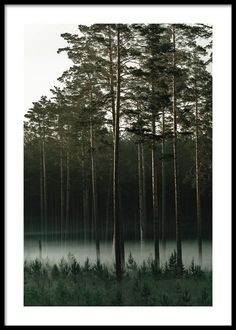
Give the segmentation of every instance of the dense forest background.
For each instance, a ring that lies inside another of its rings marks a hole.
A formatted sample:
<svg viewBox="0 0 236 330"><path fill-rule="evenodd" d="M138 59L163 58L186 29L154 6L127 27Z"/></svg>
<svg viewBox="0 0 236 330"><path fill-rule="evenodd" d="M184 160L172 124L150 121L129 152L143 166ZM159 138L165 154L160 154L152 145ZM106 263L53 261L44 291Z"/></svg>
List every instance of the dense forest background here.
<svg viewBox="0 0 236 330"><path fill-rule="evenodd" d="M57 52L66 52L74 64L58 78L62 87L52 87L53 98L42 96L25 115L24 129L25 135L24 172L25 232L38 232L56 235L65 240L73 234L85 240L95 239L98 249L100 240L110 240L117 234L122 256L122 239L154 239L156 256L158 252L159 239L177 238L177 255L181 256L181 238L211 238L212 218L212 79L209 67L211 61L212 31L211 27L201 24L95 24L90 26L78 25L78 36L66 33L61 35L67 42L67 46Z"/></svg>
<svg viewBox="0 0 236 330"><path fill-rule="evenodd" d="M120 187L121 193L121 215L124 220L125 236L129 239L139 239L139 209L137 144L131 136L122 138L121 147L122 158ZM180 172L181 216L183 223L183 234L185 238L197 238L196 203L193 171L194 143L191 139L182 138L180 142L181 158L179 162L181 170ZM40 170L39 166L40 160L39 147L37 141L31 141L25 148L25 232L38 232L42 230L41 224L40 193ZM112 182L111 167L108 162L112 152L111 147L107 146L99 156L99 160L96 164L97 174L98 204L98 216L102 239L112 239L113 228L112 213ZM61 227L60 214L60 153L58 144L51 139L47 146L47 172L48 176L47 180L48 186L47 190L48 200L48 231L60 231ZM70 221L67 225L71 232L77 231L78 237L83 238L84 223L82 175L82 167L78 155L74 154L71 158L70 171L71 184ZM166 164L166 197L167 201L166 218L166 236L173 239L175 235L173 172L173 166L169 160ZM144 151L146 157L145 162L146 177L145 181L146 187L146 203L147 207L146 226L146 237L151 239L153 230L152 215L151 164L150 147L146 145ZM211 239L212 220L211 222L212 211L210 177L209 181L201 195L202 205L203 237ZM88 184L86 197L88 202L88 218L86 222L87 238L92 238L91 205L91 185ZM161 182L161 148L160 145L157 149L159 167L157 173L159 182ZM161 217L162 211L161 192L159 196L159 212ZM91 175L87 166L87 180L91 182ZM130 159L124 159L126 154ZM189 179L192 174L192 180Z"/></svg>

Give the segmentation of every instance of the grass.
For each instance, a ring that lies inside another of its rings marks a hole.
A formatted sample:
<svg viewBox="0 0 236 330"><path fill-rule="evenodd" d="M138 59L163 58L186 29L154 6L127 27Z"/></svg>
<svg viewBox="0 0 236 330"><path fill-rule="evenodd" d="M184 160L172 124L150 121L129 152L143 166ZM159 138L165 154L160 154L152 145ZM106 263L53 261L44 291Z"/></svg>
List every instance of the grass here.
<svg viewBox="0 0 236 330"><path fill-rule="evenodd" d="M114 269L108 269L106 266L99 263L92 265L88 258L83 265L79 264L73 255L69 254L67 260L63 259L57 264L51 265L50 263L41 261L38 258L31 262L25 261L24 268L24 305L27 306L212 306L212 277L211 272L204 272L192 262L191 266L187 269L183 269L182 275L178 276L176 270L176 255L174 251L169 261L163 268L158 270L155 268L153 260L149 259L140 266L138 266L130 254L123 276L123 281L119 284L117 283Z"/></svg>

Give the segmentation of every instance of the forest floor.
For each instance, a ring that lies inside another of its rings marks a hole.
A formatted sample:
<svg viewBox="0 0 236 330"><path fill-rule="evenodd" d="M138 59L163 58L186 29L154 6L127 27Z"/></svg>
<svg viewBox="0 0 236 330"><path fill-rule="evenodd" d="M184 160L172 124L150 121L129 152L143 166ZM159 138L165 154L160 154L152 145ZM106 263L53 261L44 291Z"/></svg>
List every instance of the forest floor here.
<svg viewBox="0 0 236 330"><path fill-rule="evenodd" d="M100 264L92 265L87 258L85 265L80 265L76 260L73 255L68 255L68 259L63 259L57 264L53 265L47 262L36 259L33 261L25 261L24 268L24 305L27 306L212 306L212 273L203 271L193 263L188 269L184 269L181 276L176 274L176 256L174 253L168 262L162 269L156 270L152 260L144 261L142 265L138 266L130 254L123 276L122 282L118 285L115 274L115 270L108 269L105 265Z"/></svg>

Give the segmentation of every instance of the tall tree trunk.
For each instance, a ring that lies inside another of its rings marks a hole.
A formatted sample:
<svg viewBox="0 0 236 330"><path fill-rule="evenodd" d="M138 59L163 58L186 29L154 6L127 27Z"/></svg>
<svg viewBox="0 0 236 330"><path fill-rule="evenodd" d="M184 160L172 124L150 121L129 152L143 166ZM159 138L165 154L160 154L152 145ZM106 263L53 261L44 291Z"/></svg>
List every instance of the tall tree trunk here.
<svg viewBox="0 0 236 330"><path fill-rule="evenodd" d="M138 142L138 182L139 200L139 225L140 239L140 243L141 253L142 255L143 245L143 189L142 164L141 146L141 142L139 140Z"/></svg>
<svg viewBox="0 0 236 330"><path fill-rule="evenodd" d="M119 187L119 179L118 181L119 198L119 216L121 220L121 234L120 232L121 241L120 245L121 249L121 256L122 268L124 271L125 265L125 257L124 240L124 222L122 221L123 217L122 204L121 191Z"/></svg>
<svg viewBox="0 0 236 330"><path fill-rule="evenodd" d="M43 192L44 210L44 220L45 236L45 240L47 243L47 234L48 218L47 199L47 186L46 167L46 163L45 144L45 134L43 129L42 149L42 165L43 183ZM47 244L46 243L45 249L47 248Z"/></svg>
<svg viewBox="0 0 236 330"><path fill-rule="evenodd" d="M97 262L100 262L100 247L99 230L97 214L97 204L96 185L96 175L95 171L94 154L94 138L93 127L92 116L90 113L90 138L91 158L91 167L92 187L92 216L94 224L95 238L96 252ZM92 94L91 96L91 106L92 104Z"/></svg>
<svg viewBox="0 0 236 330"><path fill-rule="evenodd" d="M178 179L177 156L177 118L176 95L176 76L175 78L176 72L175 74L176 68L176 51L175 46L176 48L175 41L175 27L174 24L172 28L173 36L173 72L174 70L173 77L173 89L172 93L173 97L173 151L174 173L174 182L175 204L175 214L176 230L176 234L177 256L177 270L180 275L182 272L182 251L181 228L181 224L179 214L179 202Z"/></svg>
<svg viewBox="0 0 236 330"><path fill-rule="evenodd" d="M109 35L109 65L110 83L110 90L111 98L112 116L113 134L113 141L114 143L115 135L115 102L114 83L114 72L113 63L112 44L111 28L109 25L108 29Z"/></svg>
<svg viewBox="0 0 236 330"><path fill-rule="evenodd" d="M44 195L43 188L43 174L42 157L42 143L41 138L39 142L40 152L40 230L41 234L40 235L39 246L39 250L40 260L42 257L42 238L44 235L44 202L43 193Z"/></svg>
<svg viewBox="0 0 236 330"><path fill-rule="evenodd" d="M145 191L145 174L144 155L142 137L142 128L140 124L139 126L139 133L140 137L138 140L138 178L139 186L138 184L139 190L139 225L140 239L141 255L143 250L144 236L144 225L146 220L145 199L146 198ZM138 102L137 101L138 122L140 121L140 110Z"/></svg>
<svg viewBox="0 0 236 330"><path fill-rule="evenodd" d="M146 177L145 164L144 149L144 145L145 144L141 143L141 162L142 180L142 190L143 198L142 196L143 202L143 240L145 239L146 231L146 224L147 220L146 211Z"/></svg>
<svg viewBox="0 0 236 330"><path fill-rule="evenodd" d="M195 170L196 190L196 196L197 216L197 222L198 242L198 249L199 265L202 266L202 230L201 209L200 192L199 171L199 125L198 104L197 99L196 97L195 104Z"/></svg>
<svg viewBox="0 0 236 330"><path fill-rule="evenodd" d="M87 175L85 172L85 194L84 203L85 209L84 207L85 212L85 216L86 226L85 224L87 234L86 235L86 240L89 236L89 191L87 179Z"/></svg>
<svg viewBox="0 0 236 330"><path fill-rule="evenodd" d="M39 143L40 151L40 218L41 238L42 240L42 236L44 232L44 208L43 187L43 174L42 157L42 142L41 139Z"/></svg>
<svg viewBox="0 0 236 330"><path fill-rule="evenodd" d="M111 195L112 176L112 166L109 172L109 175L107 191L106 208L106 217L105 234L105 241L107 244L109 237L109 225L110 213Z"/></svg>
<svg viewBox="0 0 236 330"><path fill-rule="evenodd" d="M51 233L50 237L52 241L54 238L54 227L55 223L54 212L54 203L53 196L49 194L48 195L49 207L48 216L50 220L49 226L49 230Z"/></svg>
<svg viewBox="0 0 236 330"><path fill-rule="evenodd" d="M68 238L69 227L70 217L70 156L69 145L67 146L66 157L66 214L65 225L66 223L65 230L65 245Z"/></svg>
<svg viewBox="0 0 236 330"><path fill-rule="evenodd" d="M157 188L157 170L156 149L156 143L155 139L156 131L155 116L154 111L153 109L152 116L152 132L153 136L152 145L151 155L152 165L152 197L153 217L154 238L154 250L155 258L154 256L155 265L157 269L160 267L159 243L159 232L158 213L158 209Z"/></svg>
<svg viewBox="0 0 236 330"><path fill-rule="evenodd" d="M164 260L165 259L166 243L166 184L165 157L165 112L163 107L162 116L162 227L162 244L164 256Z"/></svg>
<svg viewBox="0 0 236 330"><path fill-rule="evenodd" d="M64 227L63 229L64 217L64 182L63 165L63 150L61 145L60 152L60 240L62 245L63 237L63 233Z"/></svg>
<svg viewBox="0 0 236 330"><path fill-rule="evenodd" d="M116 274L118 282L122 280L122 253L121 230L122 224L121 219L119 215L119 191L118 187L119 175L119 138L120 132L119 128L120 114L120 74L121 76L120 69L120 30L118 25L117 28L117 93L116 102L115 125L115 134L114 145L113 168L113 214L115 230L115 254L116 270Z"/></svg>
<svg viewBox="0 0 236 330"><path fill-rule="evenodd" d="M112 113L112 126L113 132L112 130L113 136L113 145L115 145L116 125L116 101L114 85L114 67L113 60L112 45L112 41L111 28L109 25L108 29L109 37L109 64L110 84L111 103ZM114 222L113 231L113 235L112 250L115 249L115 220ZM122 257L123 262L124 262L124 258ZM113 162L114 164L114 160L113 158ZM122 231L121 234L122 236Z"/></svg>
<svg viewBox="0 0 236 330"><path fill-rule="evenodd" d="M82 142L82 190L83 208L83 232L84 236L83 237L85 243L87 239L87 228L88 214L87 195L87 182L85 172L85 155L84 146L84 142Z"/></svg>
<svg viewBox="0 0 236 330"><path fill-rule="evenodd" d="M69 229L70 227L69 234L69 240L72 237L73 233L76 233L75 228L76 230L75 225L75 220L74 211L75 207L74 198L74 193L70 194L70 222Z"/></svg>

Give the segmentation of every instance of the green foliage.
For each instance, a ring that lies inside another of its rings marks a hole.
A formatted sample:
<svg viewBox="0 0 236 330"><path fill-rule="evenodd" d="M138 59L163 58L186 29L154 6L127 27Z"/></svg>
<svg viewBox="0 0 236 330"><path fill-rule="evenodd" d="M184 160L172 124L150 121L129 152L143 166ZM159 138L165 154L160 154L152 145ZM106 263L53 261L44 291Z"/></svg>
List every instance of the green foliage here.
<svg viewBox="0 0 236 330"><path fill-rule="evenodd" d="M131 253L131 251L128 257L128 260L126 264L127 269L130 270L136 271L137 269L137 264L134 259Z"/></svg>
<svg viewBox="0 0 236 330"><path fill-rule="evenodd" d="M180 278L175 274L171 272L168 265L157 274L153 271L151 259L140 266L138 266L131 255L121 283L117 283L115 273L104 265L99 263L92 265L87 258L84 264L80 266L74 256L70 254L66 260L62 258L58 265L43 261L36 260L24 262L24 303L28 306L127 306L196 306L207 306L211 305L211 274L205 274L205 276L197 276L193 271L187 272ZM173 261L174 252L171 258ZM173 263L170 263L172 269ZM131 268L127 267L131 264Z"/></svg>
<svg viewBox="0 0 236 330"><path fill-rule="evenodd" d="M91 268L91 265L88 257L87 257L84 264L84 269L83 267L84 272L89 272Z"/></svg>
<svg viewBox="0 0 236 330"><path fill-rule="evenodd" d="M78 264L76 260L75 260L71 263L70 268L70 270L73 275L75 275L79 274L81 270L80 267L79 262Z"/></svg>
<svg viewBox="0 0 236 330"><path fill-rule="evenodd" d="M121 306L123 305L123 301L122 292L120 288L117 288L115 296L113 300L112 301L112 305L115 306Z"/></svg>
<svg viewBox="0 0 236 330"><path fill-rule="evenodd" d="M172 274L177 274L177 255L175 249L174 251L171 255L169 259L169 260L166 271Z"/></svg>
<svg viewBox="0 0 236 330"><path fill-rule="evenodd" d="M161 268L158 267L154 259L149 257L147 260L147 263L148 267L153 275L161 275L162 271Z"/></svg>
<svg viewBox="0 0 236 330"><path fill-rule="evenodd" d="M205 288L202 290L201 301L200 303L204 306L209 306L211 303L211 298L209 293L207 289Z"/></svg>
<svg viewBox="0 0 236 330"><path fill-rule="evenodd" d="M138 269L138 272L137 273L139 278L141 278L150 271L149 270L149 269L146 261L144 260L141 265Z"/></svg>
<svg viewBox="0 0 236 330"><path fill-rule="evenodd" d="M81 270L80 266L75 257L72 253L69 253L67 257L68 261L68 265L69 267L70 268L66 269L66 273L70 273L70 274L75 276L79 274Z"/></svg>
<svg viewBox="0 0 236 330"><path fill-rule="evenodd" d="M160 305L165 306L167 306L171 305L171 301L168 294L165 293L161 295L160 298Z"/></svg>
<svg viewBox="0 0 236 330"><path fill-rule="evenodd" d="M190 305L191 299L191 295L187 289L185 289L183 293L181 299L180 304L180 306L182 301L183 305Z"/></svg>
<svg viewBox="0 0 236 330"><path fill-rule="evenodd" d="M59 266L60 272L64 278L65 277L68 276L70 272L70 268L69 265L63 257L60 261Z"/></svg>
<svg viewBox="0 0 236 330"><path fill-rule="evenodd" d="M99 262L101 261L97 261L97 263L91 268L95 271L94 272L98 273L102 273L103 271L103 265Z"/></svg>
<svg viewBox="0 0 236 330"><path fill-rule="evenodd" d="M141 290L141 305L146 306L155 304L154 303L154 301L151 294L151 289L150 285L149 285L145 282L142 287Z"/></svg>
<svg viewBox="0 0 236 330"><path fill-rule="evenodd" d="M60 273L60 272L58 267L55 263L52 268L51 274L52 278L53 279L57 279L59 277Z"/></svg>
<svg viewBox="0 0 236 330"><path fill-rule="evenodd" d="M33 274L38 275L39 275L42 270L42 263L39 259L35 259L31 264L30 266L30 270Z"/></svg>
<svg viewBox="0 0 236 330"><path fill-rule="evenodd" d="M203 276L204 273L203 272L201 269L202 268L198 265L195 265L194 260L195 259L193 259L189 268L189 274L193 277L197 278Z"/></svg>

